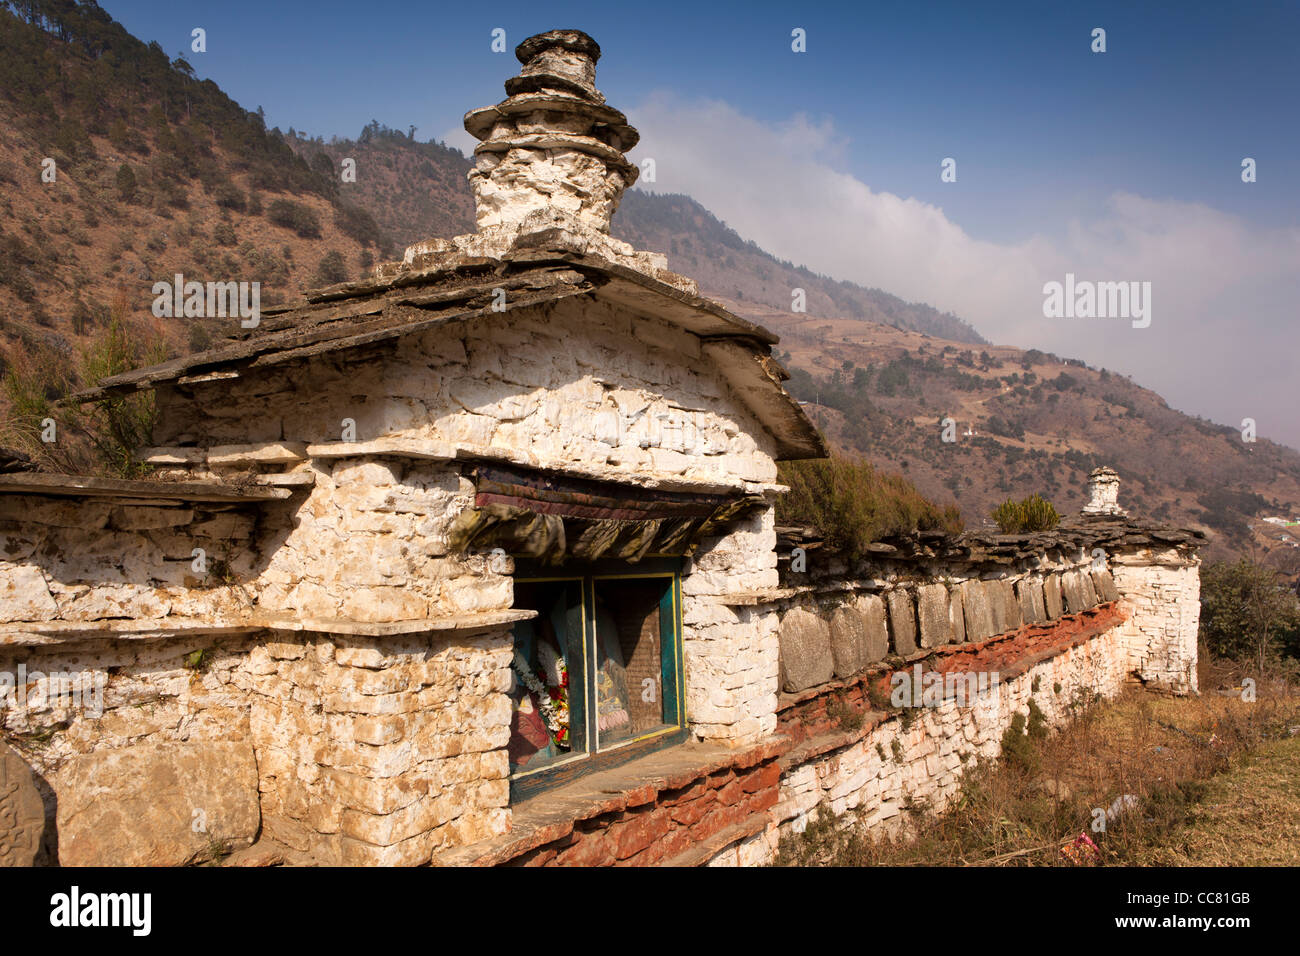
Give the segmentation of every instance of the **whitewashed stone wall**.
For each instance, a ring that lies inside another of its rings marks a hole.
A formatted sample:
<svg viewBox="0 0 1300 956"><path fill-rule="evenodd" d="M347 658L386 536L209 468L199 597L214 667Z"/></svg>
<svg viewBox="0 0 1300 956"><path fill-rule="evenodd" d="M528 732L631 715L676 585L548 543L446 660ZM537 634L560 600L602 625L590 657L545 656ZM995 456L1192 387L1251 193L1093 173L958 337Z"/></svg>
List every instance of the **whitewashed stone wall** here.
<svg viewBox="0 0 1300 956"><path fill-rule="evenodd" d="M494 568L486 555L449 555L447 533L456 514L473 503L473 482L462 475L460 466L368 456L362 458L312 462L316 480L302 505L267 530L270 546L267 566L250 585L262 612L366 622L415 620L508 608L513 600L509 565Z"/></svg>
<svg viewBox="0 0 1300 956"><path fill-rule="evenodd" d="M192 739L248 739L248 700L230 678L252 646L245 638L195 637L178 640L94 640L43 647L15 646L0 648L0 674L23 674L31 680L0 714L2 730L26 743L26 755L37 772L51 775L70 757L137 744ZM81 699L72 699L72 689L51 675L74 675ZM201 670L187 665L186 658L205 649L209 652Z"/></svg>
<svg viewBox="0 0 1300 956"><path fill-rule="evenodd" d="M381 438L461 444L533 465L604 479L640 483L662 479L714 491L720 486L771 494L776 472L772 441L701 353L698 338L657 319L635 318L598 302L566 300L464 328L437 330L409 340L398 352L336 369L328 362L186 393L164 393L157 443L239 444L257 439L320 443L336 439L343 417L355 420L357 441ZM512 601L511 567L493 568L483 555L448 555L447 531L456 514L472 503L473 487L459 464L419 463L372 455L354 459L310 462L316 483L288 523L267 533L277 539L267 567L250 585L261 610L381 622L509 608ZM775 731L778 652L775 614L720 604L721 595L770 589L778 585L771 509L740 523L727 535L704 543L683 572L683 611L688 713L696 737L744 744ZM252 403L264 409L258 434L244 433L241 414Z"/></svg>
<svg viewBox="0 0 1300 956"><path fill-rule="evenodd" d="M775 732L780 656L778 615L770 608L729 606L721 601L724 595L768 590L778 585L773 512L769 509L743 523L726 537L705 542L683 576L683 635L686 670L687 708L692 731L698 738L744 745Z"/></svg>
<svg viewBox="0 0 1300 956"><path fill-rule="evenodd" d="M116 618L209 617L234 614L248 606L248 600L227 582L228 575L246 579L256 573L256 557L250 546L255 535L256 515L249 510L209 505L162 506L21 495L0 495L0 623L102 620ZM194 548L204 549L206 572L194 570Z"/></svg>
<svg viewBox="0 0 1300 956"><path fill-rule="evenodd" d="M160 446L194 443L216 445L278 440L318 443L340 440L343 418L355 420L357 441L391 438L465 444L477 449L493 449L534 465L614 480L668 479L732 486L776 480L771 439L701 353L699 338L659 319L635 317L602 302L572 298L542 306L518 309L468 325L438 329L405 339L393 354L338 363L320 359L308 365L182 392L169 388L160 392L161 417L153 440Z"/></svg>
<svg viewBox="0 0 1300 956"><path fill-rule="evenodd" d="M861 740L788 769L781 778L781 801L770 811L774 821L766 830L714 856L709 865L761 865L775 857L781 835L802 832L820 811L838 816L857 811L868 830L896 831L903 826L905 806L940 813L958 792L963 768L976 758L997 758L1005 731L1017 713L1027 716L1032 698L1051 727L1058 728L1069 720L1071 704L1083 698L1116 696L1124 686L1126 656L1120 627L1113 627L1087 642L1035 665L1013 679L1001 682L986 706L959 707L951 700L938 707L916 707L910 727L894 716L867 733Z"/></svg>
<svg viewBox="0 0 1300 956"><path fill-rule="evenodd" d="M1123 631L1129 667L1142 681L1177 694L1199 693L1197 671L1200 594L1199 559L1171 549L1160 553L1145 552L1116 556L1113 562L1113 572L1121 597L1121 607L1130 615Z"/></svg>
<svg viewBox="0 0 1300 956"><path fill-rule="evenodd" d="M0 648L0 672L33 678L0 717L4 732L22 751L57 803L69 760L155 743L246 743L255 755L263 832L323 863L404 865L425 862L436 847L472 842L509 829L508 769L510 637L505 630L475 635L403 635L380 638L303 634L108 642L90 641L73 646ZM98 782L111 791L130 794L140 781L104 775ZM54 675L75 673L76 695ZM178 807L175 813L187 820L194 808Z"/></svg>
<svg viewBox="0 0 1300 956"><path fill-rule="evenodd" d="M509 632L503 627L475 637L431 634L366 638L284 631L222 637L125 638L111 633L72 645L16 648L0 657L0 667L80 671L107 687L102 715L23 707L5 712L5 730L42 741L31 760L57 793L59 768L70 759L155 742L247 741L256 755L263 827L278 840L338 863L419 863L440 846L470 842L508 830ZM400 349L345 363L323 358L292 368L162 391L155 445L244 445L262 440L322 444L340 440L342 418L354 419L358 443L382 438L459 445L478 455L609 480L774 494L773 442L700 351L698 339L658 320L632 318L604 305L571 300L404 340ZM286 500L234 510L0 497L0 623L116 618L140 622L246 620L251 612L309 628L311 620L370 623L455 618L511 607L513 562L448 552L448 525L474 498L465 464L374 453L339 459L311 458L294 468L312 473L313 484ZM683 571L687 711L695 737L743 745L776 729L778 652L775 613L723 605L722 596L777 586L774 521L767 508L702 546ZM194 547L205 546L217 573L204 580L189 569ZM227 477L205 464L176 470L175 477Z"/></svg>
<svg viewBox="0 0 1300 956"><path fill-rule="evenodd" d="M361 639L315 635L257 646L232 680L248 689L252 702L249 724L258 758L264 828L273 837L326 862L348 865L410 865L426 862L435 848L473 842L509 829L508 739L511 642L506 631L475 637L419 635Z"/></svg>

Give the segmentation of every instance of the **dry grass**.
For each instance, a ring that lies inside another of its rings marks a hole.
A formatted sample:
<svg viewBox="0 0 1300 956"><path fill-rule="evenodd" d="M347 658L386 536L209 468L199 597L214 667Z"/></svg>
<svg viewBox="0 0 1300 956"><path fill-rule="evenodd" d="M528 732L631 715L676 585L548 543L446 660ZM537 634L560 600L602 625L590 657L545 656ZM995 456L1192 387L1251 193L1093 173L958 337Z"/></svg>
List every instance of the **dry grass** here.
<svg viewBox="0 0 1300 956"><path fill-rule="evenodd" d="M1300 694L1284 682L1259 681L1257 702L1218 695L1212 674L1206 694L1192 698L1166 698L1134 690L1117 700L1081 706L1072 724L1044 740L1022 739L1019 759L968 766L960 794L941 815L909 812L906 833L896 836L868 833L855 821L835 823L827 812L801 836L783 841L779 865L1182 865L1293 864L1300 859Z"/></svg>

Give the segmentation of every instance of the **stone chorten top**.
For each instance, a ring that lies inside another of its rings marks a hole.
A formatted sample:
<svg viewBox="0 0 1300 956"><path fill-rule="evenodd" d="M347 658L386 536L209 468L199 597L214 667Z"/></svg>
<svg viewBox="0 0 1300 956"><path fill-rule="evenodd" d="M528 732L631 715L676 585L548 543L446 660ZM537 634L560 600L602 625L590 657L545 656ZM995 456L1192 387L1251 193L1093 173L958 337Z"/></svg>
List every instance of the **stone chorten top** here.
<svg viewBox="0 0 1300 956"><path fill-rule="evenodd" d="M572 217L582 226L605 235L624 190L635 182L639 171L623 156L640 138L622 113L608 106L595 86L595 65L601 50L592 38L578 30L554 30L525 39L515 50L523 70L504 84L508 97L497 105L472 111L463 119L466 130L481 142L475 149L476 168L468 174L475 196L478 229L521 223L529 214L546 208Z"/></svg>
<svg viewBox="0 0 1300 956"><path fill-rule="evenodd" d="M638 250L609 234L610 221L625 190L637 180L638 169L623 156L640 138L621 112L606 105L594 82L600 47L589 35L577 30L554 30L525 39L515 50L523 70L505 82L507 98L496 105L471 111L464 118L465 129L481 142L474 150L475 167L467 174L475 197L477 231L471 235L423 240L408 247L401 262L377 264L373 277L392 280L406 273L453 269L471 259L511 260L543 249L599 258L634 270L691 295L699 294L695 281L670 271L664 254Z"/></svg>
<svg viewBox="0 0 1300 956"><path fill-rule="evenodd" d="M1109 467L1102 466L1095 469L1090 473L1088 480L1089 500L1082 510L1082 515L1110 515L1123 516L1128 513L1118 506L1118 493L1120 481L1119 474Z"/></svg>

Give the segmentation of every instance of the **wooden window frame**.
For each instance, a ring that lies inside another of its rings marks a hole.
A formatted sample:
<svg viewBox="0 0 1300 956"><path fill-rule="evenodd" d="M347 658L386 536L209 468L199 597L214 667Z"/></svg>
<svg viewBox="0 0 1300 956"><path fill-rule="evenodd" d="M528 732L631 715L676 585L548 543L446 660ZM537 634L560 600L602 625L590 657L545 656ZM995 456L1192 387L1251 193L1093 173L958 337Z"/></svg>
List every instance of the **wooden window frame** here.
<svg viewBox="0 0 1300 956"><path fill-rule="evenodd" d="M510 796L512 804L598 771L614 767L641 756L685 742L689 738L685 701L685 671L682 636L681 559L647 559L637 563L603 561L587 565L546 568L518 559L514 576L515 584L581 582L583 633L581 679L583 693L581 701L570 700L570 720L576 719L580 710L586 732L587 752L569 756L536 770L513 773L510 777ZM596 698L596 671L594 664L596 644L595 600L597 584L603 580L657 579L664 579L669 583L659 603L661 674L661 694L665 712L675 714L675 723L601 750L594 708L587 705ZM577 670L570 665L571 676Z"/></svg>

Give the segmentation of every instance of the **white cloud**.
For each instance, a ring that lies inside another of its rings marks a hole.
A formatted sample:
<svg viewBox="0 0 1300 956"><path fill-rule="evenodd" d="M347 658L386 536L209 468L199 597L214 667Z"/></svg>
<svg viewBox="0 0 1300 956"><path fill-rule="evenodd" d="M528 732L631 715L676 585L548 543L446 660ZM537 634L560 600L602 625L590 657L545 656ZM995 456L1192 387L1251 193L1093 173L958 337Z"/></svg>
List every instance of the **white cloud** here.
<svg viewBox="0 0 1300 956"><path fill-rule="evenodd" d="M1261 436L1300 446L1294 369L1300 352L1295 322L1300 293L1300 229L1257 229L1235 216L1200 204L1117 193L1087 221L1044 223L1043 233L1016 243L994 243L972 237L934 205L877 191L837 168L850 145L829 120L812 121L800 114L779 125L762 123L718 101L686 101L656 93L628 113L643 135L633 159L655 158L657 178L653 191L688 193L746 237L780 258L958 314L993 342L1042 349L1122 372L1163 395L1175 407L1234 425L1247 416L1258 419ZM1095 281L1135 280L1152 282L1151 327L1137 330L1123 319L1044 319L1042 284L1063 280L1066 272Z"/></svg>
<svg viewBox="0 0 1300 956"><path fill-rule="evenodd" d="M472 136L461 126L456 126L449 129L436 138L447 146L458 149L466 156L472 158L474 149L480 142Z"/></svg>

